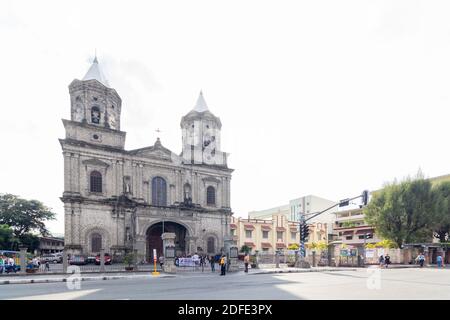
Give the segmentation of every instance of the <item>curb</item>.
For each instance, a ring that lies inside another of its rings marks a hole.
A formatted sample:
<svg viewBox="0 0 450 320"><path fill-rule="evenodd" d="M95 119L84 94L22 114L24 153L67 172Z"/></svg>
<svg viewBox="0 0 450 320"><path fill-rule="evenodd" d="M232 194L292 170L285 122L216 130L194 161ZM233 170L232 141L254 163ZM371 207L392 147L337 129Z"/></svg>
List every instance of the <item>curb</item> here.
<svg viewBox="0 0 450 320"><path fill-rule="evenodd" d="M330 272L349 271L357 271L357 269L355 268L346 268L344 269L319 269L321 270L313 269L300 269L280 270L270 270L253 273L249 273L249 275L269 274L280 273L298 273L317 272Z"/></svg>
<svg viewBox="0 0 450 320"><path fill-rule="evenodd" d="M66 282L70 277L64 278L58 278L36 279L20 279L4 280L0 280L0 285L15 284L21 284L44 283L49 283ZM147 278L151 278L154 276L148 275L141 275L131 276L105 276L85 277L81 277L79 281L88 281L109 280L126 279ZM157 278L171 278L176 277L173 275L161 275Z"/></svg>

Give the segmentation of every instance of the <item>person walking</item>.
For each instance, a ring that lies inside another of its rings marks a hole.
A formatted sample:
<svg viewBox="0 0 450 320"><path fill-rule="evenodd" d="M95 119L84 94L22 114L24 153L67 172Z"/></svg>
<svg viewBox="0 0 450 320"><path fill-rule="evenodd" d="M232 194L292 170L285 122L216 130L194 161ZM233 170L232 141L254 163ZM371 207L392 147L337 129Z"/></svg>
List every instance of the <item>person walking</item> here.
<svg viewBox="0 0 450 320"><path fill-rule="evenodd" d="M418 261L421 268L423 268L425 260L425 257L421 252L418 257Z"/></svg>
<svg viewBox="0 0 450 320"><path fill-rule="evenodd" d="M390 258L389 254L386 254L384 258L385 262L385 267L388 268L388 267L391 262L390 263Z"/></svg>
<svg viewBox="0 0 450 320"><path fill-rule="evenodd" d="M382 268L384 264L385 260L383 255L380 255L379 260L379 264L380 268Z"/></svg>
<svg viewBox="0 0 450 320"><path fill-rule="evenodd" d="M212 256L210 258L210 262L209 260L211 267L211 271L214 272L215 272L215 258L216 257Z"/></svg>
<svg viewBox="0 0 450 320"><path fill-rule="evenodd" d="M245 268L244 272L247 273L248 273L248 267L250 260L249 255L247 252L244 257L244 262Z"/></svg>
<svg viewBox="0 0 450 320"><path fill-rule="evenodd" d="M159 262L161 270L163 269L164 261L164 256L160 256L159 258Z"/></svg>
<svg viewBox="0 0 450 320"><path fill-rule="evenodd" d="M48 260L46 261L45 262L45 269L46 273L48 271L50 271L50 264Z"/></svg>
<svg viewBox="0 0 450 320"><path fill-rule="evenodd" d="M441 254L439 254L436 259L438 268L444 267L443 266L443 259Z"/></svg>
<svg viewBox="0 0 450 320"><path fill-rule="evenodd" d="M222 256L220 260L220 264L219 262L221 269L221 274L219 275L224 276L226 275L226 270L227 260L225 255L222 255Z"/></svg>

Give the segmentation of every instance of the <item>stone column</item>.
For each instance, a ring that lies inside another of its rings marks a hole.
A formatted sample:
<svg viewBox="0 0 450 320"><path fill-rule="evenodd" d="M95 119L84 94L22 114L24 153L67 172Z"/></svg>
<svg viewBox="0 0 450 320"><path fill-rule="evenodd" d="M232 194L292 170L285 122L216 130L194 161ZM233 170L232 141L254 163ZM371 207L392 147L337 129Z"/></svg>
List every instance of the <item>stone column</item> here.
<svg viewBox="0 0 450 320"><path fill-rule="evenodd" d="M143 170L144 165L140 163L138 168L139 168L137 184L137 195L138 199L143 199Z"/></svg>
<svg viewBox="0 0 450 320"><path fill-rule="evenodd" d="M66 249L67 248L64 248L63 255L63 273L67 273L68 261L68 253Z"/></svg>
<svg viewBox="0 0 450 320"><path fill-rule="evenodd" d="M175 246L174 241L176 236L175 233L163 233L161 237L163 241L163 255L164 257L163 272L170 273L176 273L176 267L174 263L175 257Z"/></svg>
<svg viewBox="0 0 450 320"><path fill-rule="evenodd" d="M71 188L71 178L70 169L71 171L70 162L70 153L68 152L63 152L64 160L64 192L69 192L71 191L70 186Z"/></svg>
<svg viewBox="0 0 450 320"><path fill-rule="evenodd" d="M27 247L21 247L23 246L19 247L20 253L20 273L26 273L27 257L26 258L27 252Z"/></svg>
<svg viewBox="0 0 450 320"><path fill-rule="evenodd" d="M238 251L239 251L238 247L234 246L231 246L229 249L229 270L230 272L234 272L239 271L238 258Z"/></svg>

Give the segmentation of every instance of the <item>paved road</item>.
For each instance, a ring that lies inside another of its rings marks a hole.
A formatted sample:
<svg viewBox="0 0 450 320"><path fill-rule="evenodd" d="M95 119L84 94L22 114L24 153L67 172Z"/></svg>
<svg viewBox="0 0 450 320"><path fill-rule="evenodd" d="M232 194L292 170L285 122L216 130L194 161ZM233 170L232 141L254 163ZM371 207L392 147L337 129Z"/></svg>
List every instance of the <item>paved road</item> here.
<svg viewBox="0 0 450 320"><path fill-rule="evenodd" d="M183 300L222 299L226 300L247 299L405 299L450 299L450 270L422 269L398 269L384 270L376 269L368 271L364 269L353 271L275 274L254 275L232 274L222 277L215 274L179 275L173 278L156 278L82 282L80 290L69 290L66 283L6 285L0 289L0 299L166 299Z"/></svg>

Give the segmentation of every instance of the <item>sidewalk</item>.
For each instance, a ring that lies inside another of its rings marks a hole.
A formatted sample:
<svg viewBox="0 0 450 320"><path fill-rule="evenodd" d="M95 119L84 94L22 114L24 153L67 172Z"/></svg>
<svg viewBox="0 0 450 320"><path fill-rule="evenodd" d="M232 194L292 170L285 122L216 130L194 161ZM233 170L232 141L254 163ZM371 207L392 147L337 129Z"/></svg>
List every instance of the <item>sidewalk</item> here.
<svg viewBox="0 0 450 320"><path fill-rule="evenodd" d="M49 275L26 275L13 275L0 278L0 285L13 284L47 283L75 281L76 274L63 274L55 275L57 274ZM84 273L80 275L80 281L91 281L106 280L125 279L152 278L172 278L176 276L174 275L161 273L160 275L156 276L152 276L150 272L142 273L144 272L138 273L122 272L124 273L108 274L104 274L94 273L90 274Z"/></svg>
<svg viewBox="0 0 450 320"><path fill-rule="evenodd" d="M251 269L251 272L247 273L250 275L266 274L279 273L296 273L317 272L326 272L349 271L357 271L358 268L335 267L313 267L305 269L305 268L286 267L284 268L273 268L255 269Z"/></svg>

